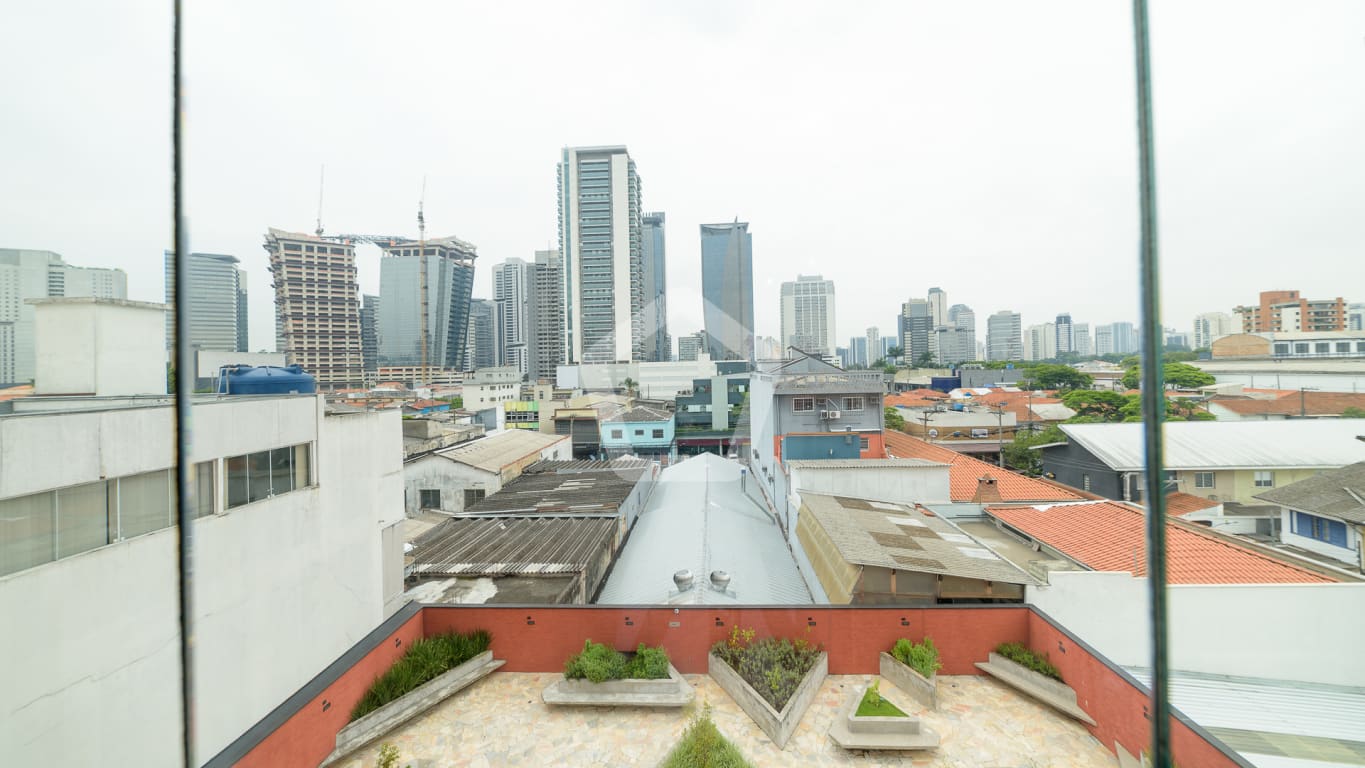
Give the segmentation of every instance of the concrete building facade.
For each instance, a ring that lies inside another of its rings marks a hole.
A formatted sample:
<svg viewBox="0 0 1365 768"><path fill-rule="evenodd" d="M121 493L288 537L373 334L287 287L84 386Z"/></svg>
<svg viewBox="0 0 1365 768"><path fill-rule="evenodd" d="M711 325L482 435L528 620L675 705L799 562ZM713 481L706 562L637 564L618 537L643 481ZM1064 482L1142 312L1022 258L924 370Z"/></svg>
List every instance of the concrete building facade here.
<svg viewBox="0 0 1365 768"><path fill-rule="evenodd" d="M85 268L69 265L56 253L42 250L0 249L0 383L19 383L31 381L35 374L34 311L25 300L67 296L127 299L127 277L120 269Z"/></svg>
<svg viewBox="0 0 1365 768"><path fill-rule="evenodd" d="M987 320L987 361L1014 361L1023 359L1023 346L1021 334L1021 317L1019 313L1003 310L990 316Z"/></svg>
<svg viewBox="0 0 1365 768"><path fill-rule="evenodd" d="M1236 332L1233 317L1227 313L1219 312L1201 313L1194 318L1193 329L1193 339L1194 349L1207 349L1211 347L1214 340Z"/></svg>
<svg viewBox="0 0 1365 768"><path fill-rule="evenodd" d="M531 352L534 343L531 337L534 308L534 265L517 258L510 258L493 268L493 299L496 305L497 324L500 341L498 364L516 368L524 376L529 372Z"/></svg>
<svg viewBox="0 0 1365 768"><path fill-rule="evenodd" d="M381 366L420 366L461 371L469 369L466 357L468 319L477 256L476 247L453 236L421 241L406 241L381 245L384 255L380 263L380 303L378 312L379 358ZM423 317L423 270L425 266L425 317Z"/></svg>
<svg viewBox="0 0 1365 768"><path fill-rule="evenodd" d="M358 386L363 384L359 300L354 244L271 228L267 232L264 247L268 254L275 293L277 350L284 352L288 364L298 365L315 377L320 388Z"/></svg>
<svg viewBox="0 0 1365 768"><path fill-rule="evenodd" d="M1334 299L1310 300L1303 298L1297 290L1261 291L1258 304L1239 306L1234 309L1241 322L1241 330L1245 333L1268 332L1312 332L1345 330L1347 317L1345 301L1341 296Z"/></svg>
<svg viewBox="0 0 1365 768"><path fill-rule="evenodd" d="M532 381L554 381L557 366L564 363L565 350L563 285L564 277L563 262L559 251L555 250L535 251L535 266L533 282L534 294L534 314L532 326L532 351L529 375Z"/></svg>
<svg viewBox="0 0 1365 768"><path fill-rule="evenodd" d="M247 320L248 301L246 273L236 265L240 262L236 257L223 254L190 253L188 261L190 283L186 305L190 320L189 337L191 348L247 352L249 343ZM164 251L165 302L169 308L166 319L167 345L174 344L175 310L175 254L171 251Z"/></svg>

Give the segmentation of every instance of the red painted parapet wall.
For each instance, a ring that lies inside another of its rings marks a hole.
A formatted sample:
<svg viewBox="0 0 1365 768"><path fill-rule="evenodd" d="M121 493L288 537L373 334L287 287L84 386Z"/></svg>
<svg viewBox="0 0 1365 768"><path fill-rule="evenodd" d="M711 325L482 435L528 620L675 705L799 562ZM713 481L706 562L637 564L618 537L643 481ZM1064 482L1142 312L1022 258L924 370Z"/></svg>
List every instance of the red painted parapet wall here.
<svg viewBox="0 0 1365 768"><path fill-rule="evenodd" d="M683 673L706 673L708 649L736 627L755 630L756 635L801 638L825 646L831 674L877 674L879 655L902 636L915 641L932 636L942 655L942 674L980 674L974 665L1002 642L1022 642L1048 657L1077 692L1079 704L1098 722L1090 730L1108 750L1119 744L1136 756L1148 743L1147 697L1141 688L1042 615L1025 606L944 606L929 608L771 608L542 606L538 607L465 606L427 606L384 637L366 639L372 646L352 666L324 671L336 677L292 712L279 711L266 718L279 723L256 744L238 743L212 762L213 768L231 764L242 766L316 766L333 750L336 733L350 720L348 715L367 687L419 637L445 632L484 629L492 633L494 657L507 661L502 672L555 672L589 638L627 651L640 643L665 646L674 665ZM1190 726L1173 718L1173 748L1178 764L1203 768L1245 768L1247 764L1229 756ZM235 748L248 750L234 763L222 759Z"/></svg>

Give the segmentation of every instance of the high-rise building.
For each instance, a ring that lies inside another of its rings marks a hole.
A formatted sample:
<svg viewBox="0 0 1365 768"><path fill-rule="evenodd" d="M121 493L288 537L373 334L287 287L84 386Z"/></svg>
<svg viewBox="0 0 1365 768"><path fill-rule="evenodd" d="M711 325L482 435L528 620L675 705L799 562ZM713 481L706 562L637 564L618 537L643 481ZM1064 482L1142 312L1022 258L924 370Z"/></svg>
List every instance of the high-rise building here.
<svg viewBox="0 0 1365 768"><path fill-rule="evenodd" d="M781 347L780 343L776 338L769 336L764 336L760 337L755 337L755 360L779 360L784 358L785 354Z"/></svg>
<svg viewBox="0 0 1365 768"><path fill-rule="evenodd" d="M558 366L564 362L565 344L564 339L563 264L559 251L555 250L535 251L535 262L533 276L533 301L534 309L531 336L532 345L529 374L532 381L555 380Z"/></svg>
<svg viewBox="0 0 1365 768"><path fill-rule="evenodd" d="M938 364L947 365L976 360L976 342L974 313L968 305L958 304L950 307L947 314L946 325L934 328L932 346Z"/></svg>
<svg viewBox="0 0 1365 768"><path fill-rule="evenodd" d="M1211 312L1198 315L1194 318L1193 331L1193 341L1195 349L1206 349L1210 347L1213 340L1222 336L1229 335L1240 331L1240 326L1236 326L1233 319L1229 314L1221 312Z"/></svg>
<svg viewBox="0 0 1365 768"><path fill-rule="evenodd" d="M1189 333L1178 332L1173 329L1166 329L1164 344L1165 349L1176 351L1185 351L1192 350L1191 343L1191 337Z"/></svg>
<svg viewBox="0 0 1365 768"><path fill-rule="evenodd" d="M867 359L864 364L869 366L879 358L886 357L882 350L882 338L878 327L870 327L866 330L865 343L865 350Z"/></svg>
<svg viewBox="0 0 1365 768"><path fill-rule="evenodd" d="M931 304L926 300L912 298L902 306L902 310L899 320L899 335L905 361L913 365L919 363L927 353L932 355L931 342L933 323Z"/></svg>
<svg viewBox="0 0 1365 768"><path fill-rule="evenodd" d="M1090 325L1087 323L1076 323L1073 327L1073 333L1075 352L1078 356L1085 357L1095 354L1093 343L1090 332Z"/></svg>
<svg viewBox="0 0 1365 768"><path fill-rule="evenodd" d="M379 335L378 330L378 308L381 298L377 295L367 294L362 296L360 315L361 337L361 348L363 368L367 373L376 371L378 366Z"/></svg>
<svg viewBox="0 0 1365 768"><path fill-rule="evenodd" d="M1021 317L1019 313L1003 310L988 317L987 322L986 359L993 361L1011 361L1023 359L1023 345L1021 335Z"/></svg>
<svg viewBox="0 0 1365 768"><path fill-rule="evenodd" d="M493 268L493 296L496 306L499 340L498 365L515 368L525 377L530 371L534 304L534 265L517 258L510 258Z"/></svg>
<svg viewBox="0 0 1365 768"><path fill-rule="evenodd" d="M834 283L819 275L811 276L799 275L796 281L784 282L781 287L780 305L781 309L781 337L784 348L795 347L807 353L820 357L833 355L837 346L835 322L836 312Z"/></svg>
<svg viewBox="0 0 1365 768"><path fill-rule="evenodd" d="M850 366L869 366L873 360L868 358L868 338L864 336L856 336L850 338L846 368Z"/></svg>
<svg viewBox="0 0 1365 768"><path fill-rule="evenodd" d="M645 213L641 219L643 314L643 360L653 362L669 361L671 352L671 340L667 331L665 216L662 212Z"/></svg>
<svg viewBox="0 0 1365 768"><path fill-rule="evenodd" d="M1115 348L1112 325L1105 325L1097 325L1095 329L1094 345L1096 355L1115 354Z"/></svg>
<svg viewBox="0 0 1365 768"><path fill-rule="evenodd" d="M1054 328L1055 332L1054 345L1057 355L1075 353L1074 327L1069 313L1063 313L1056 316Z"/></svg>
<svg viewBox="0 0 1365 768"><path fill-rule="evenodd" d="M1140 348L1138 333L1133 324L1129 322L1116 322L1111 324L1113 352L1117 354L1129 355L1137 353Z"/></svg>
<svg viewBox="0 0 1365 768"><path fill-rule="evenodd" d="M572 363L630 362L644 358L644 304L641 217L641 181L625 146L563 148L558 171L559 244L564 266L566 361Z"/></svg>
<svg viewBox="0 0 1365 768"><path fill-rule="evenodd" d="M379 366L424 366L437 369L468 370L466 356L468 316L477 255L475 246L453 237L426 240L424 248L420 242L406 241L381 246L384 255L380 263L380 302L378 315ZM422 266L425 261L426 315L422 317Z"/></svg>
<svg viewBox="0 0 1365 768"><path fill-rule="evenodd" d="M246 321L247 299L246 274L236 265L240 262L236 257L222 254L192 253L188 257L189 289L185 303L189 318L189 340L191 348L243 352L248 351ZM164 253L165 302L170 309L167 313L167 341L168 349L174 342L175 318L175 254L167 249Z"/></svg>
<svg viewBox="0 0 1365 768"><path fill-rule="evenodd" d="M499 336L498 306L496 301L485 299L471 299L469 307L469 316L466 337L466 367L470 370L480 370L499 366L499 351L501 347Z"/></svg>
<svg viewBox="0 0 1365 768"><path fill-rule="evenodd" d="M678 338L678 361L694 361L698 359L699 353L705 352L708 339L706 332L700 331L691 334L685 335Z"/></svg>
<svg viewBox="0 0 1365 768"><path fill-rule="evenodd" d="M1243 333L1281 332L1312 332L1346 330L1346 306L1343 298L1312 300L1302 298L1297 290L1260 292L1258 304L1238 307L1233 310L1241 319Z"/></svg>
<svg viewBox="0 0 1365 768"><path fill-rule="evenodd" d="M1024 359L1032 361L1051 360L1057 358L1057 337L1055 324L1051 322L1030 326L1024 336Z"/></svg>
<svg viewBox="0 0 1365 768"><path fill-rule="evenodd" d="M85 268L68 265L57 252L17 249L0 249L0 383L22 383L34 379L36 365L34 307L25 300L60 296L127 299L127 278L122 269Z"/></svg>
<svg viewBox="0 0 1365 768"><path fill-rule="evenodd" d="M948 314L949 310L946 293L940 288L934 287L929 289L927 296L932 326L936 328L949 325Z"/></svg>
<svg viewBox="0 0 1365 768"><path fill-rule="evenodd" d="M748 223L736 221L731 223L703 224L700 228L702 268L703 316L708 351L713 360L754 360L754 325L752 259L752 237L748 230Z"/></svg>
<svg viewBox="0 0 1365 768"><path fill-rule="evenodd" d="M359 386L363 381L357 273L353 243L269 228L263 248L268 252L275 293L277 343L288 364L298 365L315 377L320 387Z"/></svg>

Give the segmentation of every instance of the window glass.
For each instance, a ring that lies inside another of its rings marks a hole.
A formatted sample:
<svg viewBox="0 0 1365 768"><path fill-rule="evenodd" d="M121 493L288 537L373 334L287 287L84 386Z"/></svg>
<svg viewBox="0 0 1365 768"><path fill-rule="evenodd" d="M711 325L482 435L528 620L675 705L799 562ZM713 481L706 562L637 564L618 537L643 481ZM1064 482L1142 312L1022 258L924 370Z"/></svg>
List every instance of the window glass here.
<svg viewBox="0 0 1365 768"><path fill-rule="evenodd" d="M0 575L11 573L51 561L55 553L54 505L55 493L41 493L0 501Z"/></svg>
<svg viewBox="0 0 1365 768"><path fill-rule="evenodd" d="M652 438L659 439L664 437L664 429L653 429L652 432Z"/></svg>
<svg viewBox="0 0 1365 768"><path fill-rule="evenodd" d="M227 488L227 508L239 506L248 503L249 499L248 491L249 479L247 456L237 456L226 459L224 463Z"/></svg>
<svg viewBox="0 0 1365 768"><path fill-rule="evenodd" d="M1255 487L1273 487L1273 473L1269 471L1256 471L1254 474L1254 483Z"/></svg>
<svg viewBox="0 0 1365 768"><path fill-rule="evenodd" d="M864 398L859 396L860 397L843 397L843 409L847 411L861 411L864 407Z"/></svg>
<svg viewBox="0 0 1365 768"><path fill-rule="evenodd" d="M65 557L106 545L112 540L111 532L110 507L107 496L107 483L103 481L57 490L57 558Z"/></svg>
<svg viewBox="0 0 1365 768"><path fill-rule="evenodd" d="M613 429L611 432L611 437L614 439L621 439L623 436L623 430Z"/></svg>
<svg viewBox="0 0 1365 768"><path fill-rule="evenodd" d="M270 451L264 451L247 455L249 484L248 493L248 500L253 502L268 497L270 490Z"/></svg>
<svg viewBox="0 0 1365 768"><path fill-rule="evenodd" d="M793 410L796 412L805 412L813 410L813 398L793 398Z"/></svg>
<svg viewBox="0 0 1365 768"><path fill-rule="evenodd" d="M196 463L191 474L191 514L197 518L204 517L214 514L214 461Z"/></svg>
<svg viewBox="0 0 1365 768"><path fill-rule="evenodd" d="M1214 488L1214 473L1210 472L1197 472L1195 475L1195 484L1196 488Z"/></svg>
<svg viewBox="0 0 1365 768"><path fill-rule="evenodd" d="M441 504L441 491L438 489L422 489L419 491L420 497L420 506L424 509L439 509Z"/></svg>
<svg viewBox="0 0 1365 768"><path fill-rule="evenodd" d="M277 495L288 492L293 489L293 476L291 468L291 462L293 451L292 447L274 449L270 452L271 476L271 495Z"/></svg>
<svg viewBox="0 0 1365 768"><path fill-rule="evenodd" d="M118 479L117 486L119 533L121 538L128 538L171 526L171 470L163 470Z"/></svg>
<svg viewBox="0 0 1365 768"><path fill-rule="evenodd" d="M304 443L293 447L293 467L294 479L293 488L303 488L312 485L311 474L311 444Z"/></svg>

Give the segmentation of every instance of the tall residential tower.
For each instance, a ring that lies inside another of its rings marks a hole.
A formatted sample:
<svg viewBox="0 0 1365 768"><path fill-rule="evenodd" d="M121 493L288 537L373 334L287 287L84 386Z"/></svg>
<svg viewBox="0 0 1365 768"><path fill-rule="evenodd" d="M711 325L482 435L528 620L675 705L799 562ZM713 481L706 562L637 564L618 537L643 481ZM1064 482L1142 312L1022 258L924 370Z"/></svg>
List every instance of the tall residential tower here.
<svg viewBox="0 0 1365 768"><path fill-rule="evenodd" d="M667 326L665 222L665 213L655 212L642 215L642 264L643 316L643 360L651 362L668 361L671 357L671 341Z"/></svg>
<svg viewBox="0 0 1365 768"><path fill-rule="evenodd" d="M241 352L248 352L247 317L247 289L245 272L237 266L239 260L233 256L221 254L191 253L188 260L189 288L186 306L189 318L189 339L191 348ZM167 346L174 344L175 312L175 253L168 250L164 252L165 302L169 308L167 315Z"/></svg>
<svg viewBox="0 0 1365 768"><path fill-rule="evenodd" d="M819 275L811 276L799 275L795 282L784 282L781 287L781 336L784 349L794 347L812 355L823 357L834 356L836 349L836 312L834 283Z"/></svg>

